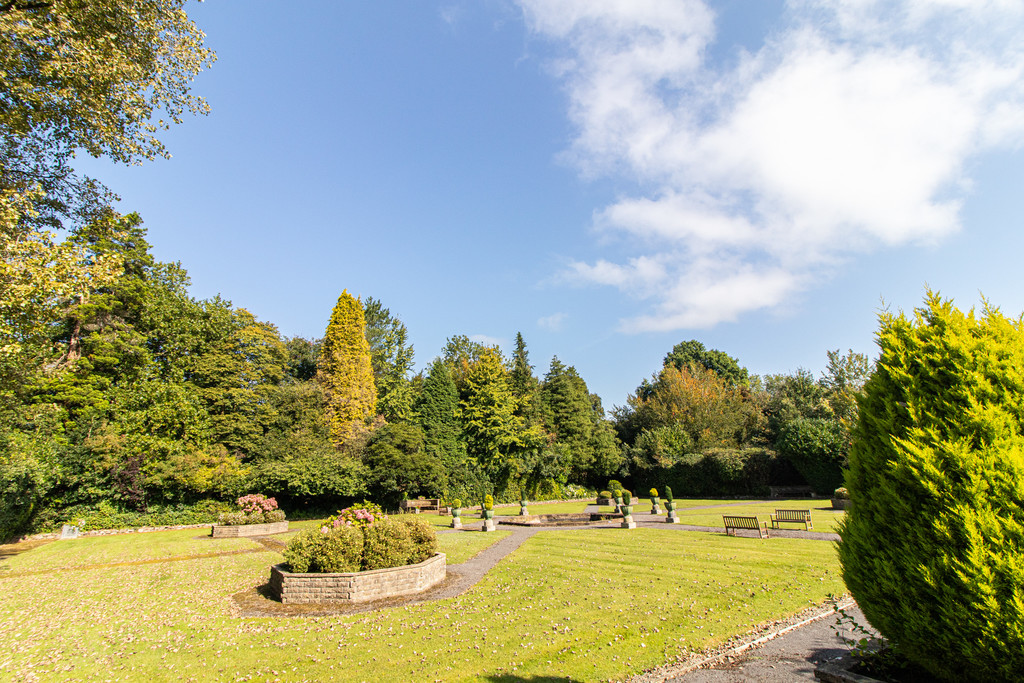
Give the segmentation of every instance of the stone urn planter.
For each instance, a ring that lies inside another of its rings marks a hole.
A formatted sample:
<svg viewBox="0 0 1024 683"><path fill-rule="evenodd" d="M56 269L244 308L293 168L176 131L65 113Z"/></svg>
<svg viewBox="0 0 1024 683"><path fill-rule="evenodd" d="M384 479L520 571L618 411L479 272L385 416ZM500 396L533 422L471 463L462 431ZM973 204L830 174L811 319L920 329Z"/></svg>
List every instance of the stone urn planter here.
<svg viewBox="0 0 1024 683"><path fill-rule="evenodd" d="M851 500L847 498L832 498L831 501L833 509L838 510L846 510L850 509L851 505Z"/></svg>
<svg viewBox="0 0 1024 683"><path fill-rule="evenodd" d="M520 510L519 515L522 516L528 515L528 501L524 499L520 501Z"/></svg>
<svg viewBox="0 0 1024 683"><path fill-rule="evenodd" d="M651 508L651 515L660 515L661 512L658 499L652 497L651 500L652 507Z"/></svg>
<svg viewBox="0 0 1024 683"><path fill-rule="evenodd" d="M461 515L462 509L460 508L453 507L451 511L452 517L451 528L460 529L462 528L462 524Z"/></svg>
<svg viewBox="0 0 1024 683"><path fill-rule="evenodd" d="M443 581L446 575L446 555L439 553L417 564L358 572L318 573L292 573L282 564L272 566L269 586L272 593L285 604L322 603L359 603L419 593Z"/></svg>
<svg viewBox="0 0 1024 683"><path fill-rule="evenodd" d="M676 514L676 504L672 501L666 501L666 506L667 514L666 523L678 523L679 520Z"/></svg>
<svg viewBox="0 0 1024 683"><path fill-rule="evenodd" d="M623 505L622 508L623 520L621 524L621 528L634 529L636 528L636 524L633 520L632 515L632 505Z"/></svg>
<svg viewBox="0 0 1024 683"><path fill-rule="evenodd" d="M288 531L288 521L257 524L224 525L218 524L212 526L210 535L214 538L232 538L237 537L260 536L283 533Z"/></svg>

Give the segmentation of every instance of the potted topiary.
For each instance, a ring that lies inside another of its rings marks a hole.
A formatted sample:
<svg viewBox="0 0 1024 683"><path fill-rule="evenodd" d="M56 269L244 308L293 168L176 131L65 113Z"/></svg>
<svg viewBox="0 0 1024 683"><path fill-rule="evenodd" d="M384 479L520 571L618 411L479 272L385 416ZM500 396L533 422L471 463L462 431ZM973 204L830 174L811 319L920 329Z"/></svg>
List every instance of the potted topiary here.
<svg viewBox="0 0 1024 683"><path fill-rule="evenodd" d="M831 500L833 509L840 510L844 510L849 509L851 503L848 490L844 487L836 488Z"/></svg>
<svg viewBox="0 0 1024 683"><path fill-rule="evenodd" d="M630 492L624 490L623 495L623 505L621 509L623 516L622 528L635 529L636 525L632 517L632 497Z"/></svg>
<svg viewBox="0 0 1024 683"><path fill-rule="evenodd" d="M457 498L452 501L451 513L452 517L451 528L462 528L461 513L461 500Z"/></svg>
<svg viewBox="0 0 1024 683"><path fill-rule="evenodd" d="M651 514L656 515L660 515L661 513L659 505L658 493L657 489L652 487L649 492L652 505Z"/></svg>
<svg viewBox="0 0 1024 683"><path fill-rule="evenodd" d="M611 492L607 490L602 490L604 491L599 492L596 502L597 506L612 505L613 503L613 496Z"/></svg>
<svg viewBox="0 0 1024 683"><path fill-rule="evenodd" d="M482 529L484 531L491 531L495 530L495 527L493 519L494 513L493 507L494 503L492 494L487 494L484 498L483 508L484 522Z"/></svg>
<svg viewBox="0 0 1024 683"><path fill-rule="evenodd" d="M525 497L520 500L520 510L519 515L522 516L528 515L528 501Z"/></svg>
<svg viewBox="0 0 1024 683"><path fill-rule="evenodd" d="M673 498L672 492L670 486L665 486L665 493L667 516L666 523L678 523L678 518L675 511L676 507Z"/></svg>

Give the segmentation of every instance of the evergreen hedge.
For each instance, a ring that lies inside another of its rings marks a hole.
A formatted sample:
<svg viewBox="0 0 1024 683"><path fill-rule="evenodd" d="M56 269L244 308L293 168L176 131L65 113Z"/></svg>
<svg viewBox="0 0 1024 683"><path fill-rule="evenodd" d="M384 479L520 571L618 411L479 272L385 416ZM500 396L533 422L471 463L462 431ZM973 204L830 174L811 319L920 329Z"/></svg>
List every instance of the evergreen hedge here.
<svg viewBox="0 0 1024 683"><path fill-rule="evenodd" d="M907 657L944 680L1015 680L1024 669L1024 401L1024 324L987 307L979 317L961 312L932 292L912 318L887 313L880 316L880 361L860 400L859 423L854 430L847 484L853 505L840 529L839 554L846 584L870 623Z"/></svg>

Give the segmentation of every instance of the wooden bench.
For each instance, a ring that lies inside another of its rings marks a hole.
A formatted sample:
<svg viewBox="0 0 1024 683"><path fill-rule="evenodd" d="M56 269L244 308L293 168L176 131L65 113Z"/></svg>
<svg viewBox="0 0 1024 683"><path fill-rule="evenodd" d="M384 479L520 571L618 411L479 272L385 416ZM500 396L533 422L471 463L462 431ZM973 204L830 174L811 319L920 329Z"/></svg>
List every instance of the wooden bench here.
<svg viewBox="0 0 1024 683"><path fill-rule="evenodd" d="M811 518L810 510L804 509L776 509L776 511L770 515L772 528L779 529L781 524L786 523L803 524L806 530L814 529Z"/></svg>
<svg viewBox="0 0 1024 683"><path fill-rule="evenodd" d="M406 511L411 510L415 513L418 513L422 510L439 510L440 506L440 499L412 499L410 500L404 500L400 502L401 509Z"/></svg>
<svg viewBox="0 0 1024 683"><path fill-rule="evenodd" d="M756 531L760 538L769 538L769 531L766 522L761 524L756 516L733 516L723 515L726 534L735 536L735 530L747 530Z"/></svg>

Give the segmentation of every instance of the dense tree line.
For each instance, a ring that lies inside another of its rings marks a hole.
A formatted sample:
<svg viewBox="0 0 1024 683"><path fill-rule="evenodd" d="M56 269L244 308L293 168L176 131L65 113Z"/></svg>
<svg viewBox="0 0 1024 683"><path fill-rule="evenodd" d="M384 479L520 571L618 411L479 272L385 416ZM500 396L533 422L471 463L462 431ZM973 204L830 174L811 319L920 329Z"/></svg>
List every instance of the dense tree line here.
<svg viewBox="0 0 1024 683"><path fill-rule="evenodd" d="M858 392L871 369L863 355L830 352L827 372L817 380L806 372L757 378L724 352L685 340L667 353L663 367L609 416L576 369L553 357L543 377L536 373L521 333L510 355L456 334L415 377L413 351L405 325L380 300L341 294L322 339L284 338L274 326L220 298L197 300L188 294L189 279L182 265L154 260L139 216L114 212L111 191L72 168L79 150L129 164L168 155L156 134L186 113L204 113L207 105L190 91L191 79L215 59L178 0L99 0L87 3L14 1L0 5L0 536L84 518L95 526L147 521L204 521L239 493L258 491L278 497L286 507L329 507L368 495L389 506L418 494L476 501L489 492L499 500L571 494L616 477L638 487L671 483L678 494L760 494L768 483L808 482L820 493L840 484Z"/></svg>

